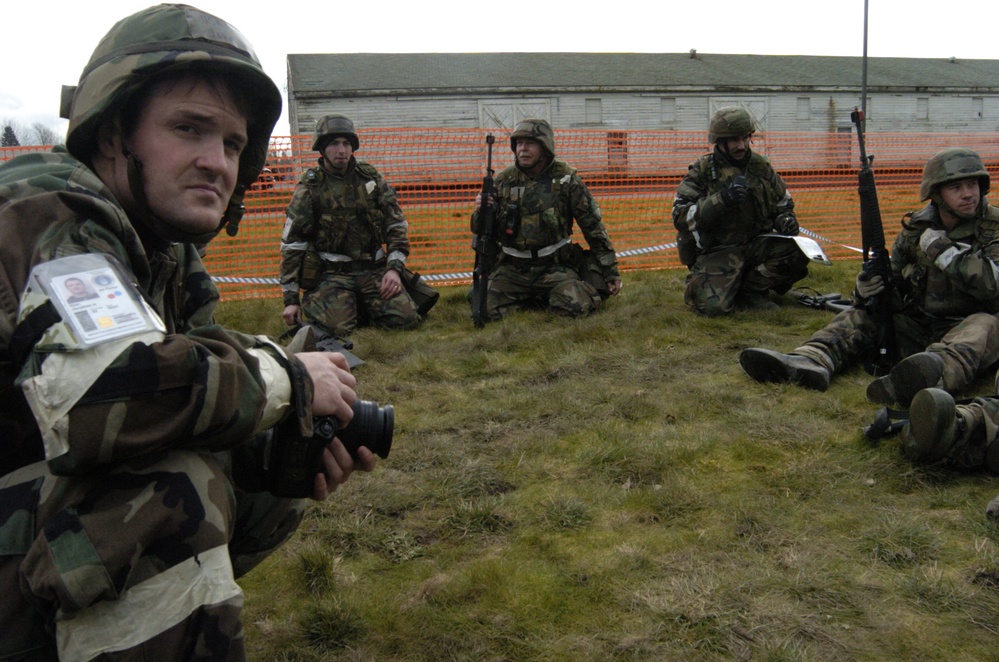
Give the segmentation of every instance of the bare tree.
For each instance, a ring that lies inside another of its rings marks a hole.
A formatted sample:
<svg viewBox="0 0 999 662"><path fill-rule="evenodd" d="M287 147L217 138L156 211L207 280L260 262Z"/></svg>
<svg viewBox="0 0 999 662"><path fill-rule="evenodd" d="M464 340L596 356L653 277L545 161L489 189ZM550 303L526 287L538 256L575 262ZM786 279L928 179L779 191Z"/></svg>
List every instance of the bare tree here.
<svg viewBox="0 0 999 662"><path fill-rule="evenodd" d="M60 133L40 122L35 122L32 126L30 144L50 146L62 143L64 140Z"/></svg>
<svg viewBox="0 0 999 662"><path fill-rule="evenodd" d="M35 122L30 126L11 117L0 117L0 132L3 132L3 146L28 146L33 145L50 146L64 142L64 137L57 131L40 122ZM10 128L10 133L5 129ZM17 141L9 143L7 141Z"/></svg>

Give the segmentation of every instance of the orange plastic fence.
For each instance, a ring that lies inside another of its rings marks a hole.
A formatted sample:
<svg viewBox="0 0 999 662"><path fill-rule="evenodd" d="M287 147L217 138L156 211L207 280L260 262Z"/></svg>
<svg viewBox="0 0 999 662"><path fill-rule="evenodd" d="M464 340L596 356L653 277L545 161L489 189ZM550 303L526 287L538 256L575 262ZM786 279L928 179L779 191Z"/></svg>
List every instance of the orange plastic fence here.
<svg viewBox="0 0 999 662"><path fill-rule="evenodd" d="M396 190L409 223L412 250L409 266L436 284L468 283L474 258L470 245L469 218L486 169L486 129L361 129L358 157L373 163ZM690 163L710 149L704 132L556 130L557 155L576 168L601 205L623 271L681 267L676 255L670 212L675 190ZM790 188L804 233L817 239L831 259L859 259L860 236L856 174L860 161L856 137L853 133L769 132L755 136L754 149L769 157ZM270 173L263 176L247 197L247 211L236 239L223 234L209 245L205 261L226 299L278 297L279 242L286 207L300 175L318 156L310 151L311 136L274 137L269 162ZM891 243L903 213L921 208L918 189L922 166L933 153L948 146L967 146L979 151L991 172L999 166L999 133L873 133L867 135L867 153L875 156L874 167L886 236ZM507 133L496 132L492 166L496 172L513 163ZM22 152L42 149L36 147L0 149L0 161Z"/></svg>

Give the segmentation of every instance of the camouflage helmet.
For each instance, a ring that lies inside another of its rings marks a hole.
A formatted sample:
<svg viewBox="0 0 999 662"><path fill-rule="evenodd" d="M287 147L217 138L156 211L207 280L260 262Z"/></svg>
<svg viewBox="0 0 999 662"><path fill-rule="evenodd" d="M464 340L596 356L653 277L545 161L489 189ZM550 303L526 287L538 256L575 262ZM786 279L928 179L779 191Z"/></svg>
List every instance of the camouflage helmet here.
<svg viewBox="0 0 999 662"><path fill-rule="evenodd" d="M708 141L713 144L722 138L734 138L753 133L757 130L754 119L746 109L740 106L727 106L717 110L711 118L709 126Z"/></svg>
<svg viewBox="0 0 999 662"><path fill-rule="evenodd" d="M88 161L96 148L99 129L104 122L117 119L130 100L148 84L164 73L219 72L236 85L252 91L247 130L248 142L241 155L235 189L227 211L217 230L206 236L184 236L182 240L207 241L228 222L232 223L228 232L233 235L242 212L243 194L256 179L265 164L271 132L281 113L282 103L280 91L263 69L249 42L238 30L220 18L186 5L161 4L140 11L117 22L98 44L76 86L63 86L61 116L69 121L66 144L70 154Z"/></svg>
<svg viewBox="0 0 999 662"><path fill-rule="evenodd" d="M320 118L317 123L314 135L313 150L322 153L330 141L337 136L342 136L348 138L354 151L359 150L359 140L353 122L347 116L340 114L330 114Z"/></svg>
<svg viewBox="0 0 999 662"><path fill-rule="evenodd" d="M941 184L954 181L971 178L978 178L980 194L983 198L990 189L990 176L979 155L970 149L962 148L949 148L938 152L929 159L924 168L920 188L920 200L925 201L930 199Z"/></svg>
<svg viewBox="0 0 999 662"><path fill-rule="evenodd" d="M555 143L553 130L549 122L543 119L526 119L517 123L513 132L510 137L511 150L515 152L517 139L524 138L533 139L540 143L543 148L553 159L555 155Z"/></svg>

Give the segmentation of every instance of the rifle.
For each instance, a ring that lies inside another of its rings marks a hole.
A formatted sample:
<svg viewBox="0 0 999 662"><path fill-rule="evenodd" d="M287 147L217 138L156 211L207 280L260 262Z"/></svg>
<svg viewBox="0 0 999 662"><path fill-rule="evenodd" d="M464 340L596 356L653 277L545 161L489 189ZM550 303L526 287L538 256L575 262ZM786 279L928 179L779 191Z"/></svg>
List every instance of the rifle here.
<svg viewBox="0 0 999 662"><path fill-rule="evenodd" d="M861 165L858 175L858 191L860 202L861 225L864 262L860 278L865 279L880 275L885 288L866 302L864 307L876 320L878 331L876 357L864 367L875 377L887 374L899 357L890 303L894 289L890 259L886 246L874 175L871 165L873 158L867 156L864 137L864 112L856 107L850 117L857 128Z"/></svg>
<svg viewBox="0 0 999 662"><path fill-rule="evenodd" d="M492 148L495 138L490 133L486 136L487 150L487 168L483 182L477 219L477 230L473 237L472 246L475 252L475 261L473 273L472 306L472 316L474 324L477 328L482 328L488 320L487 303L488 277L495 266L499 248L496 238L495 190L492 165Z"/></svg>

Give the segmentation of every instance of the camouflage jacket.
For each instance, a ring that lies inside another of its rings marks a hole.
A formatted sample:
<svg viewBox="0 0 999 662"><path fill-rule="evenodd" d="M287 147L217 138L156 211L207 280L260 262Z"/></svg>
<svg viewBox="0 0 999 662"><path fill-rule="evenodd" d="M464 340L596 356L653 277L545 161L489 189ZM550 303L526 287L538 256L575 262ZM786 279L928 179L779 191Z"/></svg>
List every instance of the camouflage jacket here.
<svg viewBox="0 0 999 662"><path fill-rule="evenodd" d="M287 209L287 216L282 236L280 278L285 305L298 304L302 264L307 251L316 251L327 260L371 262L387 252L387 268L400 269L409 255L408 224L398 203L395 192L372 165L352 157L345 175L338 176L322 166L324 159L303 174Z"/></svg>
<svg viewBox="0 0 999 662"><path fill-rule="evenodd" d="M616 255L603 222L600 207L574 169L562 160L554 159L539 175L531 178L516 166L509 166L495 177L497 198L496 217L497 238L505 247L519 251L536 251L569 239L573 231L573 220L577 223L589 247L600 265L605 279L609 281L619 277ZM478 209L472 214L472 232L477 232Z"/></svg>
<svg viewBox="0 0 999 662"><path fill-rule="evenodd" d="M265 338L227 332L212 322L218 294L194 245L162 245L154 250L145 246L122 208L94 173L59 147L52 152L23 155L0 166L0 388L0 428L4 451L0 473L8 472L45 455L54 474L78 474L127 458L172 448L197 448L215 451L231 448L284 417L292 400L292 385L308 379L300 363ZM97 253L117 264L124 283L128 279L162 320L166 333L152 329L85 348L68 346L59 314L31 330L25 322L33 312L50 306L27 307L23 298L31 269L62 257ZM310 382L298 392L302 401L311 402ZM28 332L29 342L14 341Z"/></svg>
<svg viewBox="0 0 999 662"><path fill-rule="evenodd" d="M894 278L904 311L936 317L963 318L976 312L999 313L999 209L983 201L976 219L962 222L926 248L920 248L920 241L926 231L944 231L936 205L931 202L921 210L903 219L903 226L894 243L890 258Z"/></svg>
<svg viewBox="0 0 999 662"><path fill-rule="evenodd" d="M689 166L688 171L678 187L672 210L673 223L681 242L692 237L699 253L716 247L745 244L755 237L772 231L780 215L794 215L794 203L781 177L775 172L767 158L755 152L751 152L749 162L744 169L732 164L724 153L715 148L713 152L705 155ZM746 175L750 198L735 207L726 207L721 199L720 192L729 186L737 175Z"/></svg>

